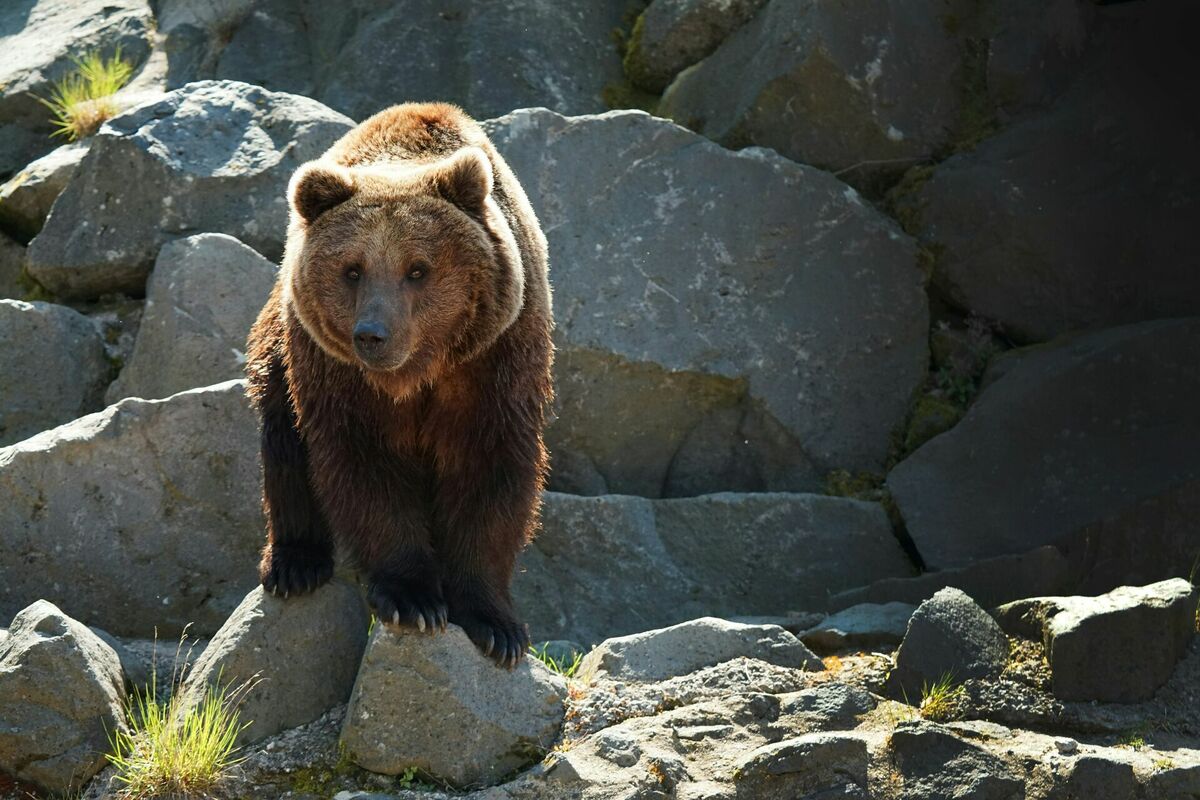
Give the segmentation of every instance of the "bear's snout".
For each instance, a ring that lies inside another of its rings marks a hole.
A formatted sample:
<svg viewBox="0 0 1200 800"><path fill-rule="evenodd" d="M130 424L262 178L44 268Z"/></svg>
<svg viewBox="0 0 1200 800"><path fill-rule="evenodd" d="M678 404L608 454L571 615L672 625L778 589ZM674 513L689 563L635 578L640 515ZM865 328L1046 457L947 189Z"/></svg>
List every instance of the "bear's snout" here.
<svg viewBox="0 0 1200 800"><path fill-rule="evenodd" d="M369 363L378 361L385 351L386 346L390 338L390 332L385 324L377 320L366 319L357 321L353 330L354 349L360 358Z"/></svg>

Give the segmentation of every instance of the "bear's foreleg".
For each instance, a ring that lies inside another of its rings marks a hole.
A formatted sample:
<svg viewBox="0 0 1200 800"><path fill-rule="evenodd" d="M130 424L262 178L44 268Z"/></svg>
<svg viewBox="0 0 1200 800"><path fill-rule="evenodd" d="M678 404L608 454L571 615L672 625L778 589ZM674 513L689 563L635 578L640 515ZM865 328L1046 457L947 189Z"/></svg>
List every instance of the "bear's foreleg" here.
<svg viewBox="0 0 1200 800"><path fill-rule="evenodd" d="M281 360L276 356L258 373L252 393L261 417L261 450L263 473L263 503L267 524L267 542L259 567L260 580L266 590L283 597L310 592L329 580L334 572L333 541L310 486L306 448L296 428L296 418L288 396L285 371Z"/></svg>
<svg viewBox="0 0 1200 800"><path fill-rule="evenodd" d="M314 487L337 540L367 579L367 599L375 615L383 622L431 633L446 626L448 613L430 539L428 472L419 460L399 457L383 448L377 437L357 420L346 415L334 424L323 422L313 428L323 433L310 438Z"/></svg>
<svg viewBox="0 0 1200 800"><path fill-rule="evenodd" d="M509 589L516 557L528 541L537 516L545 457L538 426L528 425L522 430L495 430L476 437L467 457L443 462L439 472L437 504L439 538L438 545L451 621L461 626L480 650L503 667L514 668L530 645L527 629L516 617Z"/></svg>

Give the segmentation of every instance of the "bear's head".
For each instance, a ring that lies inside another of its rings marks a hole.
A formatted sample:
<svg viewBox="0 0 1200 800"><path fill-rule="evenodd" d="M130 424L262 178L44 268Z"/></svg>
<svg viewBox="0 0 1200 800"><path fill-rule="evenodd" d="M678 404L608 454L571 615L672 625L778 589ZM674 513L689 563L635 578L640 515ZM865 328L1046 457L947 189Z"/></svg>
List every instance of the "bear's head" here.
<svg viewBox="0 0 1200 800"><path fill-rule="evenodd" d="M515 237L493 195L493 169L484 150L467 146L446 159L416 166L395 164L348 167L325 161L308 162L295 173L288 189L291 217L284 267L285 304L320 347L334 359L361 367L375 383L403 394L435 380L445 369L467 361L488 348L516 320L523 303L524 271Z"/></svg>

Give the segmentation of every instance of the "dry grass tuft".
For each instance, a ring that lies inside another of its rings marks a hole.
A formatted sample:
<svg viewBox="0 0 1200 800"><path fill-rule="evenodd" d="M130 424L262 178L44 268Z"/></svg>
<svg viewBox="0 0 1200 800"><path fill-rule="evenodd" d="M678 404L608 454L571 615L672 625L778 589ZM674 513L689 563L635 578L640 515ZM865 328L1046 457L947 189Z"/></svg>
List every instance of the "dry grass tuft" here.
<svg viewBox="0 0 1200 800"><path fill-rule="evenodd" d="M71 142L93 134L107 120L117 113L118 107L112 96L129 81L133 71L132 65L121 59L119 47L112 57L106 59L96 50L74 60L75 69L56 82L49 98L38 98L52 113L51 121L55 128L53 136L64 136Z"/></svg>

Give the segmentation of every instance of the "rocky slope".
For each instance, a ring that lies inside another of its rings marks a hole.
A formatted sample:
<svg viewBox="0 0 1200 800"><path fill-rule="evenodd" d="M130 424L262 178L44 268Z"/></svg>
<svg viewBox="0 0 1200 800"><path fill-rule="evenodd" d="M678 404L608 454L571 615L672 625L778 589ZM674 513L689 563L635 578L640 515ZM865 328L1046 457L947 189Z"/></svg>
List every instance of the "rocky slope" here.
<svg viewBox="0 0 1200 800"><path fill-rule="evenodd" d="M26 0L0 8L0 512L0 700L0 797L118 796L106 733L126 726L125 693L174 666L175 636L200 636L178 695L192 708L214 682L258 678L242 699L244 761L213 790L218 797L739 798L1193 798L1200 795L1200 683L1195 566L1200 555L1200 421L1195 412L1200 293L1193 236L1200 128L1190 102L1197 9L1183 3L963 2L864 9L831 0L606 0L599 2L314 3L262 0L75 2ZM549 240L557 322L556 402L547 436L553 463L541 534L522 556L513 590L533 636L560 667L582 661L567 678L531 658L514 674L495 672L455 630L433 639L373 627L350 573L299 605L257 591L254 567L262 536L257 435L241 381L245 335L274 279L284 238L288 177L364 116L397 101L449 99L479 118L526 188ZM74 144L54 140L44 99L83 56L118 53L134 71L100 131Z"/></svg>

